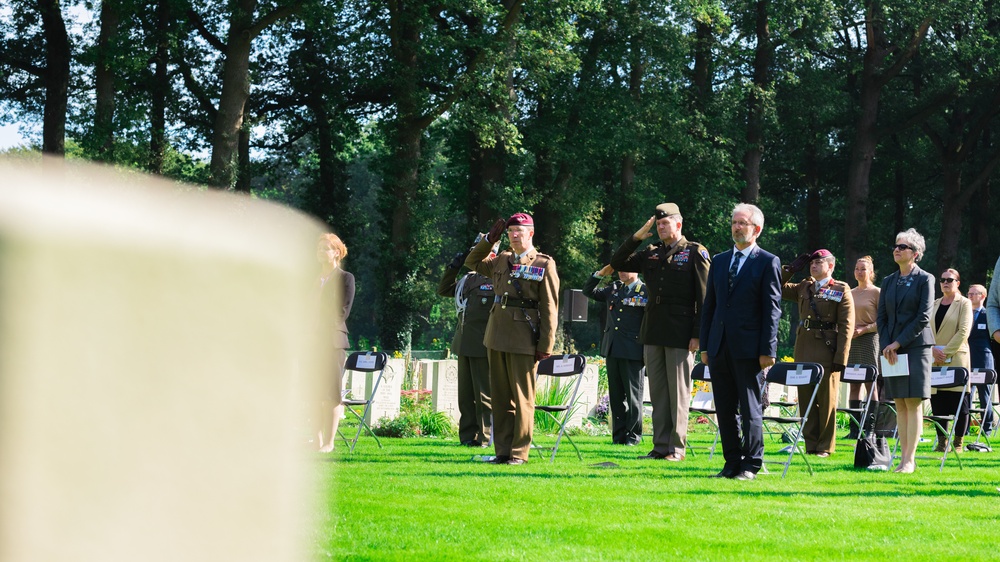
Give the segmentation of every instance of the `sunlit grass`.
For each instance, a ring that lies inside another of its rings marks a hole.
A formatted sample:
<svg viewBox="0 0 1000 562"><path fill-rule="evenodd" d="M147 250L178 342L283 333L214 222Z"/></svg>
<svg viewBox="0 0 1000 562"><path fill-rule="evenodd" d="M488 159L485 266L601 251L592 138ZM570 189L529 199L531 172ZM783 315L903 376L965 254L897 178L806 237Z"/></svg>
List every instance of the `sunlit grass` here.
<svg viewBox="0 0 1000 562"><path fill-rule="evenodd" d="M780 478L780 464L750 483L708 477L722 468L721 454L710 460L702 448L681 463L635 460L649 448L612 446L609 437L575 437L585 459L580 463L568 443L551 465L537 454L523 467L495 466L471 461L473 455L491 451L460 447L454 439L383 439L386 448L379 450L370 438L363 438L353 456L343 447L331 455L316 455L316 470L330 489L318 526L315 547L318 559L497 560L724 560L906 559L913 560L996 560L1000 517L1000 453L963 453L964 471L952 459L941 474L933 461L918 461L919 470L912 476L854 470L852 441L838 441L838 452L827 459L814 459L814 477L797 458L785 480ZM700 447L710 443L710 435L700 425L691 442ZM782 442L767 441L768 458L778 460ZM599 469L591 464L613 462L619 466ZM929 453L930 442L919 451Z"/></svg>

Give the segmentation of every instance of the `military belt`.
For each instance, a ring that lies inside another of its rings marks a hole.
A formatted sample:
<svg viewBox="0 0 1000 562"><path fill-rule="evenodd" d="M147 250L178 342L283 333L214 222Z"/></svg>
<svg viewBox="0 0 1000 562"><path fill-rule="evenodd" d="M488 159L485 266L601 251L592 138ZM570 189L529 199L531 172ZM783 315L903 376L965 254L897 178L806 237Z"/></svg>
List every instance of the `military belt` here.
<svg viewBox="0 0 1000 562"><path fill-rule="evenodd" d="M824 322L809 318L800 321L800 326L807 330L836 330L838 325L834 322Z"/></svg>
<svg viewBox="0 0 1000 562"><path fill-rule="evenodd" d="M511 298L506 295L501 296L496 294L494 302L500 304L502 309L508 307L508 306L522 308L538 308L538 302L533 300L513 298Z"/></svg>

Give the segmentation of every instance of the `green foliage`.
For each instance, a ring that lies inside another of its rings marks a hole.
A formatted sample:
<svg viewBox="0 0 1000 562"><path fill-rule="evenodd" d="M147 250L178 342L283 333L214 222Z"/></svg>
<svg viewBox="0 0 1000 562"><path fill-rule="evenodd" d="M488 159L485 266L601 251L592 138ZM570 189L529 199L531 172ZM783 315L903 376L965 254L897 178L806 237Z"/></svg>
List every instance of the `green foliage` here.
<svg viewBox="0 0 1000 562"><path fill-rule="evenodd" d="M560 385L557 379L550 377L543 377L543 383L536 390L536 405L550 406L566 404L573 389L572 385ZM534 413L535 421L535 432L545 434L552 434L558 432L560 425L545 412L536 409ZM563 412L558 412L555 417L562 420Z"/></svg>
<svg viewBox="0 0 1000 562"><path fill-rule="evenodd" d="M380 437L414 437L418 436L433 437L446 437L455 434L455 427L448 415L443 412L433 412L431 405L429 391L414 391L402 391L400 401L400 413L397 417L392 419L383 417L372 430Z"/></svg>

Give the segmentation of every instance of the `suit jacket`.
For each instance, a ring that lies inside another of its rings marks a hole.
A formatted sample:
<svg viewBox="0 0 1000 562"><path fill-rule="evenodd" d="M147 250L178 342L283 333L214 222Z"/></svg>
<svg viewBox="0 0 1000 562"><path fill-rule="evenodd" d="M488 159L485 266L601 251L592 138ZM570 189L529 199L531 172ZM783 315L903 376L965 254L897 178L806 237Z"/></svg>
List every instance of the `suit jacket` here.
<svg viewBox="0 0 1000 562"><path fill-rule="evenodd" d="M559 282L554 259L533 249L518 262L513 254L509 249L492 258L488 257L492 249L492 243L484 239L472 249L464 265L475 271L492 279L496 296L536 301L537 307L506 306L499 302L493 304L484 339L487 348L502 352L533 355L537 352L552 354L558 318L558 300Z"/></svg>
<svg viewBox="0 0 1000 562"><path fill-rule="evenodd" d="M729 271L733 255L732 249L712 257L708 280L708 288L704 304L700 336L702 349L712 358L719 355L724 340L731 356L737 359L755 359L761 356L776 357L781 294L780 262L776 256L755 246L738 273L732 291L729 290Z"/></svg>
<svg viewBox="0 0 1000 562"><path fill-rule="evenodd" d="M456 278L460 269L446 267L436 292L441 296L457 298L465 301L465 311L458 314L457 324L451 347L454 354L470 357L486 357L486 349L483 343L486 327L494 300L493 280L473 272L469 272L462 277L461 288ZM460 287L461 293L456 294Z"/></svg>
<svg viewBox="0 0 1000 562"><path fill-rule="evenodd" d="M998 258L994 270L991 284L988 290L988 296L985 304L986 308L988 324L988 330L992 339L992 334L1000 329L1000 258Z"/></svg>
<svg viewBox="0 0 1000 562"><path fill-rule="evenodd" d="M912 347L920 347L934 345L934 335L931 326L931 315L934 299L934 276L914 265L909 284L897 285L900 275L898 270L884 278L878 304L877 321L880 345L882 349L897 341L900 345L899 353L904 353Z"/></svg>
<svg viewBox="0 0 1000 562"><path fill-rule="evenodd" d="M973 369L994 369L995 365L990 343L991 336L988 328L986 308L982 308L979 312L972 311L973 321L971 330L969 334L968 341L970 352L970 364Z"/></svg>
<svg viewBox="0 0 1000 562"><path fill-rule="evenodd" d="M972 327L972 311L971 302L965 297L958 295L948 309L939 326L936 321L936 315L941 303L941 298L934 301L931 314L931 324L935 337L935 345L944 347L944 351L950 360L943 363L934 362L934 366L946 366L971 368L969 353L968 335ZM962 390L961 386L934 390L948 390L957 392Z"/></svg>
<svg viewBox="0 0 1000 562"><path fill-rule="evenodd" d="M634 291L618 279L601 288L597 287L602 278L591 276L585 284L582 291L587 297L607 304L607 316L600 351L602 356L635 360L643 360L643 347L639 339L641 327L648 299L646 285L639 280Z"/></svg>
<svg viewBox="0 0 1000 562"><path fill-rule="evenodd" d="M699 338L709 265L709 254L702 244L689 241L683 237L669 249L661 242L653 243L637 253L636 248L643 242L629 236L614 254L610 263L617 271L640 272L647 285L648 301L640 332L640 340L643 344L684 349L688 348L691 339Z"/></svg>
<svg viewBox="0 0 1000 562"><path fill-rule="evenodd" d="M353 274L336 267L324 284L321 280L320 297L320 304L324 321L328 323L328 327L333 335L333 347L339 349L348 349L350 345L348 335L348 329L346 323L351 311L355 294L355 280Z"/></svg>
<svg viewBox="0 0 1000 562"><path fill-rule="evenodd" d="M832 280L817 293L814 289L815 279L811 276L798 283L787 282L793 274L783 273L782 299L798 303L800 323L797 329L794 353L795 360L821 363L828 372L832 371L832 364L847 365L855 325L853 297L849 286L844 282ZM812 325L808 328L803 324L807 321L836 325L833 329L817 329Z"/></svg>

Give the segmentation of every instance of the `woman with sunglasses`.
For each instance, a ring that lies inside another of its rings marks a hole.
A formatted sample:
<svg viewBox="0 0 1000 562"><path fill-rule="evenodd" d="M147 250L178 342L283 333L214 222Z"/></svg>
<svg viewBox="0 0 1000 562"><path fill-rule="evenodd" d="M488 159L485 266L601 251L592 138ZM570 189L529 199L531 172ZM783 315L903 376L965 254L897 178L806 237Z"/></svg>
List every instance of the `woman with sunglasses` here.
<svg viewBox="0 0 1000 562"><path fill-rule="evenodd" d="M896 407L901 460L895 472L912 473L915 469L915 453L922 430L922 401L930 398L930 378L934 338L930 323L934 296L935 277L916 265L923 256L926 247L924 237L912 228L897 234L895 243L892 248L894 260L899 269L886 277L883 281L878 303L877 320L880 345L884 345L882 353L888 363L893 365L906 358L909 375L885 378L884 390L893 399Z"/></svg>
<svg viewBox="0 0 1000 562"><path fill-rule="evenodd" d="M972 326L972 308L971 301L963 296L959 290L960 276L955 269L945 269L939 279L943 296L934 302L932 316L932 327L935 337L935 345L932 349L934 366L970 368L970 351L968 339ZM948 416L953 415L958 409L953 446L956 451L961 450L964 436L968 429L969 421L970 397L962 394L963 386L932 389L931 408L935 415ZM938 428L936 452L946 452L948 444L946 435ZM947 429L948 422L943 422L942 426Z"/></svg>

